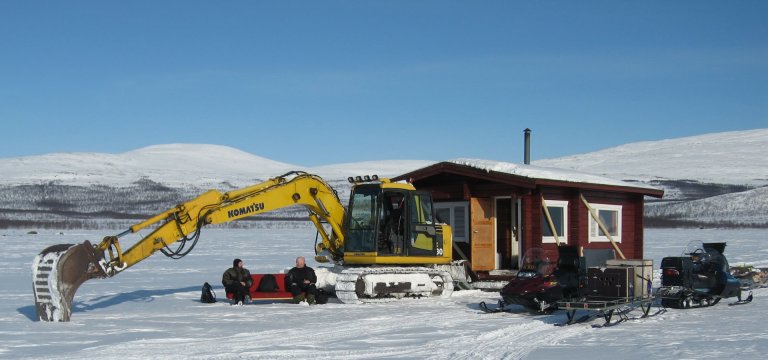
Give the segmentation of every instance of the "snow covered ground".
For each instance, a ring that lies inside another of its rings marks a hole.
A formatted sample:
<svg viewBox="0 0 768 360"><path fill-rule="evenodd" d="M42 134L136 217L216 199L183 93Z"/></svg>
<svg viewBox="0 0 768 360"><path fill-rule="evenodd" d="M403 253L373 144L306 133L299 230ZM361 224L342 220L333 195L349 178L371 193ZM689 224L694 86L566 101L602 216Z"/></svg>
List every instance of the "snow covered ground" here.
<svg viewBox="0 0 768 360"><path fill-rule="evenodd" d="M310 256L315 234L311 227L294 223L271 223L264 229L208 229L192 253L182 260L170 260L159 253L112 279L87 281L77 293L70 323L44 323L35 321L31 283L31 262L37 252L52 244L97 241L107 233L46 231L34 236L18 230L0 230L0 282L4 288L0 295L0 358L19 359L75 358L80 359L241 359L288 359L305 358L332 359L387 358L480 359L552 358L627 359L669 358L673 359L716 358L762 358L768 351L768 315L761 306L768 296L768 289L756 289L753 304L729 307L725 301L711 308L673 310L648 319L626 322L614 327L596 329L585 323L558 328L552 324L565 322L563 312L535 317L525 312L486 314L477 309L480 301L495 303L499 294L459 290L450 298L401 301L381 304L344 305L332 300L326 305L304 306L278 302L235 307L224 303L200 304L200 286L207 280L223 298L220 277L234 257L241 257L252 272L278 272L289 266L296 255ZM741 263L768 266L768 230L714 230L672 229L646 231L646 258L653 258L656 269L662 256L679 254L690 240L727 241L726 254L732 264Z"/></svg>

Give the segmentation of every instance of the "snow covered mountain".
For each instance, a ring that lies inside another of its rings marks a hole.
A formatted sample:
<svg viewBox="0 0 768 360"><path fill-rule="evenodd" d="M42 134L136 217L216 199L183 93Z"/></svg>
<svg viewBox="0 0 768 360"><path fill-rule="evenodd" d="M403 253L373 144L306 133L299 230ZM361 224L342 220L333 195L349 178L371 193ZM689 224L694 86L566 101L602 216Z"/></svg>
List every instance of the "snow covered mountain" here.
<svg viewBox="0 0 768 360"><path fill-rule="evenodd" d="M702 225L724 227L742 227L747 226L764 227L768 226L768 186L755 189L709 197L696 200L649 204L645 209L646 223L657 226L679 226L683 225L698 226Z"/></svg>
<svg viewBox="0 0 768 360"><path fill-rule="evenodd" d="M323 176L337 191L344 202L350 186L345 179L350 176L372 174L390 177L428 165L434 162L418 160L389 160L322 166L311 168L274 161L225 146L200 144L171 144L151 146L120 154L86 153L58 153L36 156L0 159L0 227L26 227L41 226L63 228L98 228L103 226L122 226L176 205L209 189L226 191L247 186L294 170L305 171ZM279 210L270 214L271 218L284 218L305 217L304 209ZM104 224L103 218L112 219L109 225ZM122 220L123 224L115 225L115 219Z"/></svg>
<svg viewBox="0 0 768 360"><path fill-rule="evenodd" d="M717 133L666 140L631 143L590 153L545 160L533 161L534 165L571 169L622 179L649 181L691 180L701 183L732 184L736 185L759 186L768 185L768 129Z"/></svg>
<svg viewBox="0 0 768 360"><path fill-rule="evenodd" d="M380 176L390 176L421 167L433 162L416 160L368 162L323 166L313 168L278 162L225 146L201 144L170 144L151 146L120 154L88 153L58 153L36 156L0 159L0 185L40 184L51 183L76 186L98 185L127 186L141 179L147 179L166 186L176 187L183 186L208 187L224 184L243 186L294 170L312 172L331 179L344 179L348 176L366 174L376 171Z"/></svg>
<svg viewBox="0 0 768 360"><path fill-rule="evenodd" d="M343 201L350 189L345 179L349 176L371 174L387 177L400 174L435 163L427 160L398 160L376 161L309 167L278 162L225 146L197 144L171 144L151 146L120 154L86 153L59 153L36 156L0 159L0 227L36 226L42 224L53 227L101 227L94 218L122 219L131 222L172 206L211 188L225 191L249 185L294 170L319 174L338 190ZM575 170L627 181L640 182L665 189L664 200L647 204L648 224L662 226L694 225L699 226L768 226L768 190L768 150L768 128L748 131L727 132L675 139L628 144L591 153L546 160L535 161L533 165ZM303 217L303 210L289 210L271 215L278 217Z"/></svg>
<svg viewBox="0 0 768 360"><path fill-rule="evenodd" d="M622 180L643 182L665 189L665 195L661 201L649 203L646 209L646 224L661 226L693 225L698 226L768 226L768 161L768 129L717 133L667 140L632 143L595 152L545 160L535 161L534 165L571 169L598 174Z"/></svg>

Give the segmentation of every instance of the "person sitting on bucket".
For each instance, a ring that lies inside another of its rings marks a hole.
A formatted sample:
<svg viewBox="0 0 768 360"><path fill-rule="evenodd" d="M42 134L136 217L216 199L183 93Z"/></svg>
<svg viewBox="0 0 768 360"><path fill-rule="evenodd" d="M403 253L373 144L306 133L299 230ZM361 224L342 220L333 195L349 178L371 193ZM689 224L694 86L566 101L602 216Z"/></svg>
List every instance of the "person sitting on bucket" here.
<svg viewBox="0 0 768 360"><path fill-rule="evenodd" d="M242 305L246 302L246 298L249 298L249 289L253 282L249 271L243 265L243 261L240 259L234 259L232 268L226 270L223 275L222 280L226 292L234 294L233 304Z"/></svg>
<svg viewBox="0 0 768 360"><path fill-rule="evenodd" d="M296 258L296 266L289 270L285 278L286 286L293 296L294 303L299 303L306 300L308 304L315 304L316 301L317 289L315 285L317 278L314 270L310 267L306 266L304 257L300 256ZM306 297L301 293L306 292Z"/></svg>

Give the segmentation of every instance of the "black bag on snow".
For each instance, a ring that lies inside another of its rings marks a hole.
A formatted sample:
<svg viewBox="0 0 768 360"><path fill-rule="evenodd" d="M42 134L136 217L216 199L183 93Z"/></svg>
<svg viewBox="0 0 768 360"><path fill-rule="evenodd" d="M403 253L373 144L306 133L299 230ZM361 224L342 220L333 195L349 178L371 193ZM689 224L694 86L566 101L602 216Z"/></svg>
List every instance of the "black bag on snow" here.
<svg viewBox="0 0 768 360"><path fill-rule="evenodd" d="M215 303L216 301L216 296L214 291L209 283L205 282L202 287L201 297L200 301L203 303Z"/></svg>
<svg viewBox="0 0 768 360"><path fill-rule="evenodd" d="M323 289L317 289L316 302L318 304L325 304L328 302L329 296L327 292Z"/></svg>
<svg viewBox="0 0 768 360"><path fill-rule="evenodd" d="M271 274L264 274L261 279L257 288L257 291L262 292L274 292L280 289L279 288L275 276Z"/></svg>

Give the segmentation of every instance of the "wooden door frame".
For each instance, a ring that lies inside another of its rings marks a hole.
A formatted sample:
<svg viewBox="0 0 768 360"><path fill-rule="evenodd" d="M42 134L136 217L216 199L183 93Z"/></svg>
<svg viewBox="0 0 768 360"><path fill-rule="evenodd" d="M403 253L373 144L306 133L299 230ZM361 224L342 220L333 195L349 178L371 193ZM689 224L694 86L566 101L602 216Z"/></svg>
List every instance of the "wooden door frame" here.
<svg viewBox="0 0 768 360"><path fill-rule="evenodd" d="M522 202L520 197L510 195L506 196L493 196L494 240L494 248L497 248L498 244L498 235L497 231L498 225L498 218L497 201L501 199L510 199L510 224L512 228L510 230L512 238L510 240L510 242L517 240L516 253L509 252L511 257L517 256L517 268L519 269L521 265L522 241L521 237L522 233L521 224L522 219L521 212ZM513 249L512 243L509 244L510 250ZM498 264L499 260L497 257L496 261Z"/></svg>

